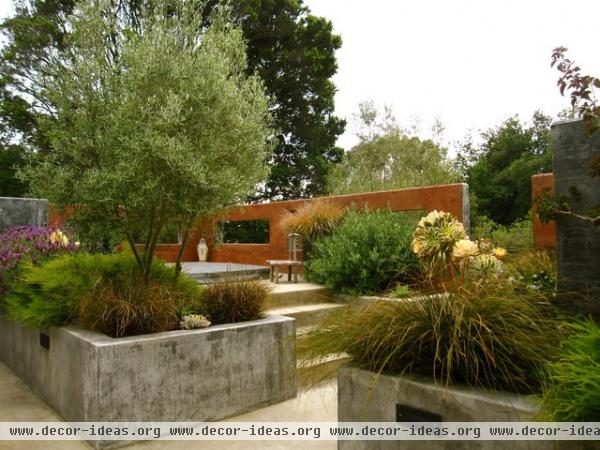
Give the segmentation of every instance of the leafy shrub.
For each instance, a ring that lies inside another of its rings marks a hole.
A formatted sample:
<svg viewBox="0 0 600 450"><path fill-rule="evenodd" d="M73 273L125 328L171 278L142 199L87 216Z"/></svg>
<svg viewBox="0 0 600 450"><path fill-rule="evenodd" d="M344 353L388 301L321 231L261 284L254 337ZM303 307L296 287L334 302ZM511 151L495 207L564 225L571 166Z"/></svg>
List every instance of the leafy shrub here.
<svg viewBox="0 0 600 450"><path fill-rule="evenodd" d="M233 278L224 281L206 286L203 290L199 302L196 307L196 311L191 311L188 313L197 312L203 314L214 324L232 323L246 321L256 320L262 318L265 301L268 291L267 287L261 280L237 280Z"/></svg>
<svg viewBox="0 0 600 450"><path fill-rule="evenodd" d="M543 414L548 421L583 422L597 421L600 417L600 327L590 320L589 321L572 325L575 332L564 341L561 348L560 359L550 365L548 383L544 390L542 405Z"/></svg>
<svg viewBox="0 0 600 450"><path fill-rule="evenodd" d="M354 294L359 294L386 291L394 282L409 282L418 268L418 261L411 249L412 234L417 218L416 214L384 211L362 213L350 211L331 235L317 240L311 254L311 259L306 265L306 274L309 280L323 284L336 291Z"/></svg>
<svg viewBox="0 0 600 450"><path fill-rule="evenodd" d="M305 259L313 244L317 238L331 234L345 214L346 210L342 207L330 201L319 199L306 202L293 212L286 212L280 223L280 227L287 233L296 232L302 237L304 247Z"/></svg>
<svg viewBox="0 0 600 450"><path fill-rule="evenodd" d="M405 298L413 296L418 295L418 291L414 290L409 285L398 283L389 293L390 296L396 298Z"/></svg>
<svg viewBox="0 0 600 450"><path fill-rule="evenodd" d="M457 242L467 239L467 235L463 225L449 213L441 211L433 211L420 219L414 232L412 245L414 253L418 255L429 274L434 275L438 274L445 270L451 262L451 258L454 247Z"/></svg>
<svg viewBox="0 0 600 450"><path fill-rule="evenodd" d="M517 254L510 259L507 265L514 278L526 288L536 290L544 293L548 295L554 295L556 290L556 258L554 254L546 251L530 251Z"/></svg>
<svg viewBox="0 0 600 450"><path fill-rule="evenodd" d="M317 329L299 339L298 348L300 364L332 354L347 353L357 366L376 372L425 375L449 384L460 383L519 392L535 392L540 390L546 363L556 357L560 326L547 310L551 308L544 298L532 295L518 297L511 289L500 286L483 288L473 285L449 294L403 300L372 302L365 306L346 309L330 317ZM312 379L320 377L314 373Z"/></svg>
<svg viewBox="0 0 600 450"><path fill-rule="evenodd" d="M8 317L36 328L41 328L78 323L113 336L153 332L176 328L180 310L186 305L196 302L201 290L194 280L182 276L174 283L174 269L159 261L153 263L151 281L145 282L133 256L125 253L105 255L79 253L57 257L37 267L27 263L20 279L14 286L6 301L6 309Z"/></svg>
<svg viewBox="0 0 600 450"><path fill-rule="evenodd" d="M471 230L472 237L475 239L489 239L496 245L507 249L509 253L514 254L531 251L533 250L533 234L532 223L530 218L519 220L508 226L504 226L496 223L485 216L479 216L476 220L476 225Z"/></svg>
<svg viewBox="0 0 600 450"><path fill-rule="evenodd" d="M19 263L25 258L34 264L39 264L52 256L78 251L78 245L69 241L68 237L58 229L50 227L16 226L9 229L0 234L0 297L6 294L10 283L15 281L18 277L19 269Z"/></svg>

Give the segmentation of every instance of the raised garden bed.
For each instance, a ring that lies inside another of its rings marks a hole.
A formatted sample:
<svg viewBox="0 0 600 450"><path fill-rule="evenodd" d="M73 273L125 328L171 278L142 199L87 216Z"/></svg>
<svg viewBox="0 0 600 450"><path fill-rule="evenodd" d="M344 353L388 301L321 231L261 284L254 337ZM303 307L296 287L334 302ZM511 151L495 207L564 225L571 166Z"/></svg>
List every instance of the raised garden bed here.
<svg viewBox="0 0 600 450"><path fill-rule="evenodd" d="M526 396L474 388L438 385L428 378L382 375L378 376L372 372L355 368L349 365L341 368L338 373L338 421L343 422L417 422L421 421L434 422L440 421L451 422L487 422L532 421L532 417L537 411L536 406ZM347 441L339 440L338 450L402 450L406 449L449 450L460 448L466 450L484 449L531 450L553 450L557 443L550 441L385 441ZM572 441L565 443L570 450L581 449L580 444Z"/></svg>
<svg viewBox="0 0 600 450"><path fill-rule="evenodd" d="M75 422L86 421L215 421L288 399L296 396L295 324L293 319L279 316L269 316L261 320L216 326L203 329L175 331L114 339L102 334L72 326L56 327L41 331L30 329L16 322L0 319L0 359L67 421ZM126 441L92 441L92 445L101 448L126 445Z"/></svg>

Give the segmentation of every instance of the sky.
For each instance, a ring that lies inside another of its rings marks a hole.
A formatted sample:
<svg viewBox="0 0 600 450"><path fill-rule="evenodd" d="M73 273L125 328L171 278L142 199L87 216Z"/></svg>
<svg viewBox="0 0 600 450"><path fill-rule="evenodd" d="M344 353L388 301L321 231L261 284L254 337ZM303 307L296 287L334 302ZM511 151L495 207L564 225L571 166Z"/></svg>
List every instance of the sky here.
<svg viewBox="0 0 600 450"><path fill-rule="evenodd" d="M538 108L552 117L569 105L568 99L561 96L556 86L559 72L549 67L552 49L561 45L569 48L568 56L576 61L587 74L600 76L600 28L594 22L600 15L600 0L500 0L304 0L314 14L325 17L332 21L334 30L344 41L337 53L339 68L334 80L338 90L336 96L336 113L350 121L347 130L337 143L347 149L357 143L355 117L360 101L373 100L377 105L390 104L402 126L410 126L415 117L420 119L423 138L428 136L434 120L439 117L445 127L444 142L452 148L469 133L496 126L514 114L527 121Z"/></svg>
<svg viewBox="0 0 600 450"><path fill-rule="evenodd" d="M470 133L496 126L509 117L517 114L524 120L530 119L534 111L539 109L552 117L568 106L568 99L560 96L556 84L559 72L549 67L552 48L561 45L569 48L568 56L579 64L585 73L600 76L600 29L593 21L600 16L600 0L360 0L303 0L313 13L332 20L334 30L344 41L337 53L339 68L333 80L337 87L335 102L336 114L348 120L346 132L339 138L338 144L347 150L357 143L355 117L360 102L371 100L381 107L385 104L391 106L401 125L408 127L416 123L420 125L422 137L429 137L433 121L439 118L445 127L443 140L453 153L458 143ZM8 15L11 9L9 0L0 0L0 18Z"/></svg>

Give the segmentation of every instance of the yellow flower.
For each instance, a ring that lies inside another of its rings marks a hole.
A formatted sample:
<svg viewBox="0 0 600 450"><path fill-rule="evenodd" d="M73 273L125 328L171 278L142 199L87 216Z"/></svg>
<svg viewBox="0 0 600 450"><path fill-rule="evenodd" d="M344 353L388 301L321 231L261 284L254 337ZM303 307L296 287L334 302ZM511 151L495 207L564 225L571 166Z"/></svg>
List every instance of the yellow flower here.
<svg viewBox="0 0 600 450"><path fill-rule="evenodd" d="M412 248L414 253L418 255L421 251L422 249L422 245L420 241L416 239L414 239L412 243Z"/></svg>
<svg viewBox="0 0 600 450"><path fill-rule="evenodd" d="M496 257L501 259L507 255L507 250L501 247L496 247L498 248L494 248L493 252Z"/></svg>
<svg viewBox="0 0 600 450"><path fill-rule="evenodd" d="M457 241L453 248L452 255L455 258L465 258L477 255L479 251L477 243L472 241L468 239L463 239L458 241Z"/></svg>
<svg viewBox="0 0 600 450"><path fill-rule="evenodd" d="M66 235L59 230L57 229L56 231L52 232L50 236L49 235L49 240L52 244L61 245L66 245L70 242L69 241Z"/></svg>

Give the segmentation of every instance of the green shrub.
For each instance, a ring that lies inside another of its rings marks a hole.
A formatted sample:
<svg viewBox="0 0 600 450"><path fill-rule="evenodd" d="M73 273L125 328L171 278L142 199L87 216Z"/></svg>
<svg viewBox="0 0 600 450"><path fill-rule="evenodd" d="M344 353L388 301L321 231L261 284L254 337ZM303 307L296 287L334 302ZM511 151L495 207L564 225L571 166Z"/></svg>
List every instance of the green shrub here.
<svg viewBox="0 0 600 450"><path fill-rule="evenodd" d="M199 313L206 316L212 324L232 323L246 321L256 320L262 318L266 298L268 291L266 284L260 280L237 280L232 278L221 282L209 285L204 288L200 297L200 301L193 310L188 310L186 314Z"/></svg>
<svg viewBox="0 0 600 450"><path fill-rule="evenodd" d="M556 290L556 258L554 254L546 251L524 251L510 256L507 266L509 271L519 283L528 289L532 289L540 291L548 295L554 295Z"/></svg>
<svg viewBox="0 0 600 450"><path fill-rule="evenodd" d="M403 300L376 301L364 306L346 309L330 317L319 328L298 339L298 353L301 364L333 354L348 354L356 365L367 370L397 374L418 374L432 377L438 381L450 384L459 383L518 392L540 392L546 362L556 357L560 330L559 322L548 313L549 303L542 297L533 295L517 297L511 289L502 286L486 287L472 285L449 294ZM320 377L317 373L306 378L319 381Z"/></svg>
<svg viewBox="0 0 600 450"><path fill-rule="evenodd" d="M514 254L531 251L533 250L533 234L532 223L530 218L520 220L515 222L509 226L504 226L496 223L490 219L484 216L479 216L476 220L476 224L471 230L472 239L489 239L497 246L507 249L510 254Z"/></svg>
<svg viewBox="0 0 600 450"><path fill-rule="evenodd" d="M400 213L385 211L362 213L350 211L330 236L320 238L315 242L311 255L311 259L306 266L306 274L309 280L323 284L336 291L354 294L361 294L385 291L396 282L409 282L418 269L418 261L411 248L412 235L418 216L413 213Z"/></svg>
<svg viewBox="0 0 600 450"><path fill-rule="evenodd" d="M398 283L389 293L390 296L396 298L405 298L417 295L420 293L407 284Z"/></svg>
<svg viewBox="0 0 600 450"><path fill-rule="evenodd" d="M27 260L32 263L38 265L51 258L61 254L80 251L78 243L70 242L69 237L62 232L58 228L50 227L22 226L14 226L0 233L0 302L8 291L8 286L18 279L22 261Z"/></svg>
<svg viewBox="0 0 600 450"><path fill-rule="evenodd" d="M200 292L199 286L192 279L182 276L174 283L174 269L159 261L153 262L151 282L145 283L133 256L124 253L105 255L80 253L61 256L38 267L29 264L24 267L21 278L13 287L6 303L6 310L8 317L36 328L41 328L78 323L114 336L162 331L176 327L179 311L187 304L196 302Z"/></svg>
<svg viewBox="0 0 600 450"><path fill-rule="evenodd" d="M549 421L582 422L590 422L597 421L600 417L600 327L592 321L584 322L572 325L575 333L567 338L561 347L560 359L550 365L548 383L544 390L542 406L543 418Z"/></svg>

